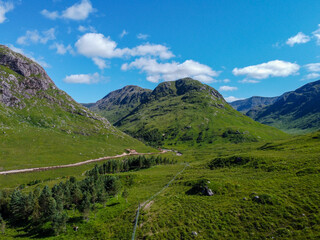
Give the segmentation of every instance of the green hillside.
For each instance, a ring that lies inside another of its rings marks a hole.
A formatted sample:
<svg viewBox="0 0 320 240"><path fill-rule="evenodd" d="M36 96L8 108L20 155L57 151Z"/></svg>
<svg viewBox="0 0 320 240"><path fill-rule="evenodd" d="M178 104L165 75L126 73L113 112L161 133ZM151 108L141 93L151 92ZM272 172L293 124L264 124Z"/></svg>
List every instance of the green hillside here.
<svg viewBox="0 0 320 240"><path fill-rule="evenodd" d="M320 98L320 81L316 81L307 84L301 87L294 91L288 92L279 97L277 101L274 103L261 109L251 110L246 114L251 117L255 120L260 122L280 129L286 132L298 134L312 132L320 129L320 106L319 102Z"/></svg>
<svg viewBox="0 0 320 240"><path fill-rule="evenodd" d="M192 79L188 78L170 82L164 82L159 84L153 91L145 101L124 118L114 124L125 132L139 139L143 140L156 146L161 145L168 147L172 146L209 144L213 143L226 142L240 143L241 142L255 142L261 140L275 139L285 137L285 134L274 128L263 125L238 112L231 107L216 90L209 86Z"/></svg>
<svg viewBox="0 0 320 240"><path fill-rule="evenodd" d="M0 49L0 160L0 169L5 170L17 168L43 166L75 162L108 155L113 155L124 152L125 148L134 148L141 152L150 150L140 142L132 138L113 127L107 120L95 114L76 102L64 92L58 89L40 65L20 54L14 52L1 44Z"/></svg>
<svg viewBox="0 0 320 240"><path fill-rule="evenodd" d="M91 104L84 105L94 112L98 113L108 119L112 124L118 121L127 115L143 102L150 94L152 91L148 89L144 89L137 86L133 86L129 85L121 89L111 92L103 98L95 103Z"/></svg>

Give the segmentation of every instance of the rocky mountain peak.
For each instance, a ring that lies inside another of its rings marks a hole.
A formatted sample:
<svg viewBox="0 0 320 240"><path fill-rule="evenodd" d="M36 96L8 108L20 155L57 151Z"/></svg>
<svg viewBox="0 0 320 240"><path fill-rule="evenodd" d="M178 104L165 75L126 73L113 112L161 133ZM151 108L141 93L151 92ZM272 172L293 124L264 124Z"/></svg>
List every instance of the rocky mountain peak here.
<svg viewBox="0 0 320 240"><path fill-rule="evenodd" d="M0 101L7 106L13 107L24 108L25 106L23 99L28 99L32 97L37 95L39 92L48 90L49 89L57 89L54 83L50 78L42 67L37 63L19 53L13 51L9 48L3 45L0 45Z"/></svg>
<svg viewBox="0 0 320 240"><path fill-rule="evenodd" d="M0 45L0 65L1 65L30 80L25 83L28 84L29 82L29 88L37 88L45 90L49 88L54 86L53 82L42 67L37 63L21 54L17 53L13 51L9 48L3 45ZM31 78L35 81L30 81Z"/></svg>

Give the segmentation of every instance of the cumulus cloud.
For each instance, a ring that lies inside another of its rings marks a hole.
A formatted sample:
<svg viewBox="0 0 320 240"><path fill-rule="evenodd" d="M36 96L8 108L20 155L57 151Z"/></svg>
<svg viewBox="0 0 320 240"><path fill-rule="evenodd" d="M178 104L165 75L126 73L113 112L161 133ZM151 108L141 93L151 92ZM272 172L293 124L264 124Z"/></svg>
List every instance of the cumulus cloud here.
<svg viewBox="0 0 320 240"><path fill-rule="evenodd" d="M100 81L102 77L98 74L100 73L95 73L93 74L80 74L70 75L65 77L64 82L68 83L79 84L89 84L96 83Z"/></svg>
<svg viewBox="0 0 320 240"><path fill-rule="evenodd" d="M132 48L117 48L117 43L109 38L111 37L106 37L102 34L96 33L86 33L75 43L78 53L91 58L95 57L104 58L117 58L135 56L150 56L159 57L162 59L168 59L174 56L172 52L165 46L158 44L152 44L148 43Z"/></svg>
<svg viewBox="0 0 320 240"><path fill-rule="evenodd" d="M306 43L310 41L310 37L301 32L298 33L298 34L292 37L291 37L287 40L286 44L292 47L296 44L301 44Z"/></svg>
<svg viewBox="0 0 320 240"><path fill-rule="evenodd" d="M286 77L290 75L296 74L299 71L300 67L298 64L279 60L275 60L273 61L269 61L269 62L256 65L249 66L242 68L234 68L232 72L235 76L244 75L251 78L258 79L265 79L269 77Z"/></svg>
<svg viewBox="0 0 320 240"><path fill-rule="evenodd" d="M50 49L56 49L57 54L63 55L67 53L68 51L70 54L74 54L74 53L73 49L70 44L66 46L64 44L60 43L55 43L50 46Z"/></svg>
<svg viewBox="0 0 320 240"><path fill-rule="evenodd" d="M121 38L122 38L127 35L128 35L128 32L124 29L119 36Z"/></svg>
<svg viewBox="0 0 320 240"><path fill-rule="evenodd" d="M137 36L138 39L146 40L149 36L150 35L146 34L139 33Z"/></svg>
<svg viewBox="0 0 320 240"><path fill-rule="evenodd" d="M309 80L313 79L320 78L320 74L315 72L313 73L308 74L303 78L300 80Z"/></svg>
<svg viewBox="0 0 320 240"><path fill-rule="evenodd" d="M227 86L221 86L219 89L219 91L234 91L239 89L237 87Z"/></svg>
<svg viewBox="0 0 320 240"><path fill-rule="evenodd" d="M6 19L6 13L12 10L13 10L14 6L12 3L8 2L6 2L0 1L0 23L3 23Z"/></svg>
<svg viewBox="0 0 320 240"><path fill-rule="evenodd" d="M230 97L226 97L225 100L228 102L233 102L238 100L242 100L244 98L239 98L232 96L228 96Z"/></svg>
<svg viewBox="0 0 320 240"><path fill-rule="evenodd" d="M86 26L81 25L78 27L78 31L83 32L91 32L95 33L96 31L96 29L92 26L84 27Z"/></svg>
<svg viewBox="0 0 320 240"><path fill-rule="evenodd" d="M237 82L242 83L250 83L253 84L261 82L256 80L250 79L244 79Z"/></svg>
<svg viewBox="0 0 320 240"><path fill-rule="evenodd" d="M49 29L40 33L39 32L38 30L30 31L28 30L24 36L22 36L17 39L17 43L23 45L28 45L32 43L35 44L40 43L45 44L50 40L54 40L55 38L55 30L56 29L53 28Z"/></svg>
<svg viewBox="0 0 320 240"><path fill-rule="evenodd" d="M46 9L43 9L40 13L47 18L53 20L57 19L59 17L59 13L57 11L53 11L51 12Z"/></svg>
<svg viewBox="0 0 320 240"><path fill-rule="evenodd" d="M98 68L102 70L106 68L107 67L108 67L105 61L106 60L104 60L100 58L94 57L96 58L92 58L92 59L94 63L95 64L99 67Z"/></svg>
<svg viewBox="0 0 320 240"><path fill-rule="evenodd" d="M91 2L88 0L82 0L82 1L75 4L69 7L60 13L57 11L51 11L51 12L46 9L42 10L41 14L47 18L54 20L58 18L62 18L67 19L78 21L87 19L89 15L95 11L95 10L92 6Z"/></svg>
<svg viewBox="0 0 320 240"><path fill-rule="evenodd" d="M305 66L309 72L320 72L320 63L312 63L305 65Z"/></svg>
<svg viewBox="0 0 320 240"><path fill-rule="evenodd" d="M139 58L132 62L128 64L128 63L123 64L121 68L124 71L131 69L138 69L147 74L147 79L148 81L156 83L162 80L166 81L170 81L186 77L191 77L201 81L207 83L214 81L213 77L219 76L219 73L213 70L208 66L197 62L192 60L187 60L182 63L175 62L167 63L158 63L156 59L144 58Z"/></svg>

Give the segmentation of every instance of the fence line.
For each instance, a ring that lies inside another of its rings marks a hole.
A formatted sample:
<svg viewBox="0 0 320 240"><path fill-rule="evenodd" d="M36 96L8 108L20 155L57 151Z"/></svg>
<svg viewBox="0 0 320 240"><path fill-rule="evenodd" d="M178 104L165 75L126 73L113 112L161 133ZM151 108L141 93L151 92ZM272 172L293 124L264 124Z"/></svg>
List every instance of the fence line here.
<svg viewBox="0 0 320 240"><path fill-rule="evenodd" d="M173 177L162 189L153 195L147 200L143 203L141 204L139 203L138 209L136 215L134 227L132 236L132 240L136 239L135 238L136 229L138 224L139 214L141 207L143 207L148 203L151 201L162 192L171 185L171 183L175 180L177 176L181 174L189 165L190 164L186 163L184 168Z"/></svg>

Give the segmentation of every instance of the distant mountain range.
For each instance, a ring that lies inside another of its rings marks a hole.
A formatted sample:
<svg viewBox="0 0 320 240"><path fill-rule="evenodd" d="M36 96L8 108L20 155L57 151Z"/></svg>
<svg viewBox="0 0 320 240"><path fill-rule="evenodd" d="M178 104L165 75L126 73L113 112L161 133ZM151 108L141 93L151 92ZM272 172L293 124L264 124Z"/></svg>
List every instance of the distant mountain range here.
<svg viewBox="0 0 320 240"><path fill-rule="evenodd" d="M249 98L241 100L238 100L230 103L231 106L238 111L239 111L245 114L249 111L252 110L258 110L264 107L272 104L276 102L277 101L279 97L266 97L254 96Z"/></svg>
<svg viewBox="0 0 320 240"><path fill-rule="evenodd" d="M153 91L134 86L128 86L110 93L89 108L98 113L111 119L115 126L134 137L145 141L153 145L162 145L166 146L186 144L190 145L211 143L216 142L244 142L257 141L260 139L271 139L284 137L286 135L274 128L269 127L256 122L233 109L224 99L220 93L213 88L190 78L180 79L181 80L160 83Z"/></svg>
<svg viewBox="0 0 320 240"><path fill-rule="evenodd" d="M258 97L254 97L243 100L236 101L231 104L234 108L244 113L255 120L268 125L276 127L288 133L305 133L315 131L320 129L320 80L309 83L297 89L297 90L285 93L279 97L270 98Z"/></svg>

